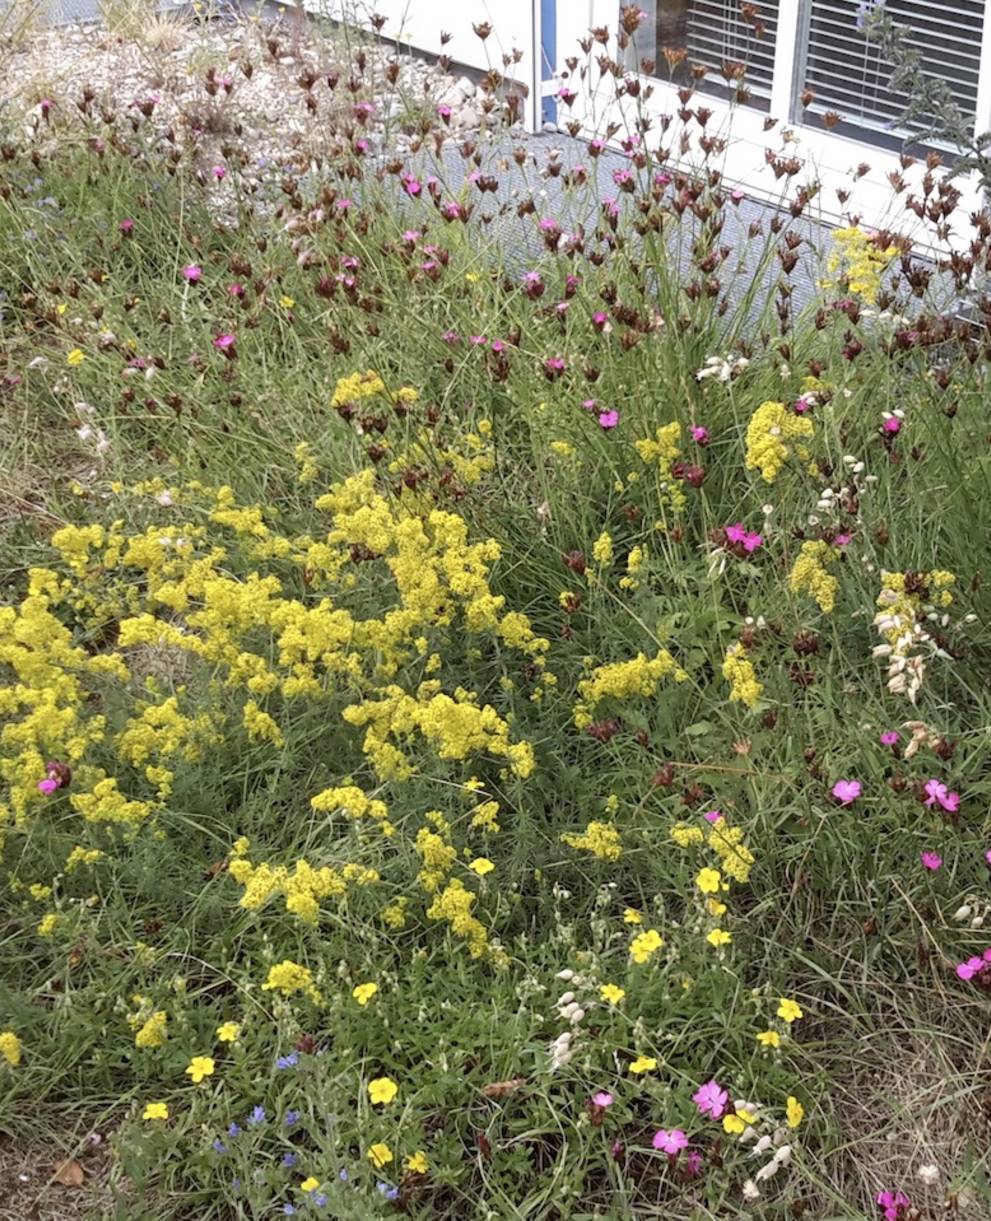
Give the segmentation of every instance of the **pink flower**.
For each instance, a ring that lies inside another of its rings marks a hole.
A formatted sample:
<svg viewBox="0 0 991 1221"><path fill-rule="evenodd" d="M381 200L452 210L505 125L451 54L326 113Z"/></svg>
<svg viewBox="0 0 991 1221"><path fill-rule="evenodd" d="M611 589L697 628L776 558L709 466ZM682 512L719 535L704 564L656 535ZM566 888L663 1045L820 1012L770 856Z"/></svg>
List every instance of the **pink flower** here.
<svg viewBox="0 0 991 1221"><path fill-rule="evenodd" d="M613 428L619 423L619 412L614 409L612 410L600 412L598 416L598 423L605 431Z"/></svg>
<svg viewBox="0 0 991 1221"><path fill-rule="evenodd" d="M58 790L60 786L56 778L50 776L38 782L37 787L38 791L45 796L49 796Z"/></svg>
<svg viewBox="0 0 991 1221"><path fill-rule="evenodd" d="M852 538L852 534L849 532L842 532L844 533L837 534L834 539L834 544L839 547L842 547L848 545Z"/></svg>
<svg viewBox="0 0 991 1221"><path fill-rule="evenodd" d="M900 735L895 731L885 731L880 736L880 743L887 746L895 746L900 740Z"/></svg>
<svg viewBox="0 0 991 1221"><path fill-rule="evenodd" d="M654 1148L662 1151L675 1158L680 1151L687 1147L688 1143L687 1135L680 1129L667 1130L661 1129L655 1133L652 1142Z"/></svg>
<svg viewBox="0 0 991 1221"><path fill-rule="evenodd" d="M812 409L812 403L804 396L802 396L797 399L793 405L793 411L797 414L803 414Z"/></svg>
<svg viewBox="0 0 991 1221"><path fill-rule="evenodd" d="M985 852L984 858L986 863L989 868L991 868L991 849Z"/></svg>
<svg viewBox="0 0 991 1221"><path fill-rule="evenodd" d="M890 416L884 419L883 426L883 431L887 433L894 434L900 431L901 426L901 422L896 416Z"/></svg>
<svg viewBox="0 0 991 1221"><path fill-rule="evenodd" d="M596 1106L603 1109L607 1108L613 1104L614 1098L612 1094L606 1091L600 1091L592 1096L591 1102Z"/></svg>
<svg viewBox="0 0 991 1221"><path fill-rule="evenodd" d="M229 333L222 334L214 338L213 342L213 346L219 350L226 351L234 347L236 340L235 335Z"/></svg>
<svg viewBox="0 0 991 1221"><path fill-rule="evenodd" d="M702 814L705 820L711 823L716 823L723 817L721 811L717 810L712 810Z"/></svg>
<svg viewBox="0 0 991 1221"><path fill-rule="evenodd" d="M243 298L246 291L243 284L235 282L231 284L227 287L227 292L232 296L239 299Z"/></svg>
<svg viewBox="0 0 991 1221"><path fill-rule="evenodd" d="M119 231L126 236L128 236L133 232L135 224L134 220L130 218L124 218L119 224Z"/></svg>
<svg viewBox="0 0 991 1221"><path fill-rule="evenodd" d="M593 325L600 330L604 329L608 322L608 314L602 311L597 311L593 314L592 319Z"/></svg>
<svg viewBox="0 0 991 1221"><path fill-rule="evenodd" d="M218 181L222 180L226 175L227 171L225 167L221 165L214 165L212 168L211 173L214 179Z"/></svg>
<svg viewBox="0 0 991 1221"><path fill-rule="evenodd" d="M902 1221L910 1204L909 1198L901 1192L884 1191L879 1193L876 1199L877 1204L882 1208L885 1221Z"/></svg>
<svg viewBox="0 0 991 1221"><path fill-rule="evenodd" d="M959 809L960 797L958 793L948 790L946 785L934 778L926 782L924 790L927 795L927 799L924 803L928 808L938 804L944 811L955 812Z"/></svg>
<svg viewBox="0 0 991 1221"><path fill-rule="evenodd" d="M943 863L942 858L935 852L929 851L925 851L920 854L921 862L925 868L933 871L940 869Z"/></svg>
<svg viewBox="0 0 991 1221"><path fill-rule="evenodd" d="M703 426L691 426L691 433L693 440L701 446L706 446L710 440L710 435L708 429Z"/></svg>
<svg viewBox="0 0 991 1221"><path fill-rule="evenodd" d="M985 964L983 958L979 956L973 956L965 962L958 964L956 968L956 973L960 979L967 981L984 969Z"/></svg>
<svg viewBox="0 0 991 1221"><path fill-rule="evenodd" d="M757 533L747 531L742 523L738 522L725 527L724 532L727 540L735 544L740 544L746 553L751 553L763 544L763 536Z"/></svg>
<svg viewBox="0 0 991 1221"><path fill-rule="evenodd" d="M700 1172L702 1164L702 1156L698 1151L692 1150L687 1153L684 1165L684 1170L690 1179L698 1176Z"/></svg>
<svg viewBox="0 0 991 1221"><path fill-rule="evenodd" d="M182 270L182 275L188 282L193 283L198 282L202 276L202 269L199 265L193 264L185 266Z"/></svg>
<svg viewBox="0 0 991 1221"><path fill-rule="evenodd" d="M720 1119L725 1112L729 1094L713 1079L699 1087L692 1097L702 1115L707 1115L716 1120Z"/></svg>
<svg viewBox="0 0 991 1221"><path fill-rule="evenodd" d="M831 791L834 798L842 805L850 805L861 795L862 787L859 781L842 779L835 783Z"/></svg>

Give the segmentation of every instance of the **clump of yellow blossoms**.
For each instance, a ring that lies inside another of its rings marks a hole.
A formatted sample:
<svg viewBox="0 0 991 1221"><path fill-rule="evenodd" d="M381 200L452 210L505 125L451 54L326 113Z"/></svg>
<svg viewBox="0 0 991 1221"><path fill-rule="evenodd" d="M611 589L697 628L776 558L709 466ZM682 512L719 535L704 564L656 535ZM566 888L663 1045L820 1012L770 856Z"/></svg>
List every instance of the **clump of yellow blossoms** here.
<svg viewBox="0 0 991 1221"><path fill-rule="evenodd" d="M652 660L642 652L629 661L606 664L593 669L589 676L579 682L578 689L581 699L574 709L574 723L579 728L587 728L592 722L592 714L596 706L607 698L622 700L635 696L648 697L655 695L658 684L669 675L678 683L686 681L688 677L667 650L661 648Z"/></svg>
<svg viewBox="0 0 991 1221"><path fill-rule="evenodd" d="M878 609L873 621L884 643L874 649L873 656L888 658L888 690L894 694L905 694L914 705L926 675L926 654L934 651L935 644L925 626L927 613L948 607L954 600L949 588L956 581L953 573L943 570L898 573L882 571L881 578L882 588L876 602Z"/></svg>
<svg viewBox="0 0 991 1221"><path fill-rule="evenodd" d="M622 847L619 833L613 825L599 821L589 821L583 834L562 834L560 838L567 845L577 850L588 852L602 860L609 861L619 860L622 855Z"/></svg>
<svg viewBox="0 0 991 1221"><path fill-rule="evenodd" d="M630 955L636 964L643 964L649 961L664 945L664 941L658 932L652 928L637 935L630 944Z"/></svg>
<svg viewBox="0 0 991 1221"><path fill-rule="evenodd" d="M787 580L792 593L806 593L814 599L824 613L831 613L834 608L839 582L827 569L827 564L836 560L840 554L839 549L824 541L804 541Z"/></svg>
<svg viewBox="0 0 991 1221"><path fill-rule="evenodd" d="M675 510L682 508L687 501L682 483L671 476L671 467L679 459L682 431L680 423L676 421L657 428L654 438L641 439L634 442L634 447L642 462L649 466L657 466L659 474L659 495L662 504L666 502Z"/></svg>
<svg viewBox="0 0 991 1221"><path fill-rule="evenodd" d="M744 841L742 828L730 826L724 818L719 818L709 826L706 838L707 845L720 858L721 873L742 884L748 881L754 858Z"/></svg>
<svg viewBox="0 0 991 1221"><path fill-rule="evenodd" d="M467 890L459 879L451 879L426 912L428 919L447 921L454 936L466 941L472 958L482 957L488 947L488 936L484 925L470 914L477 899L475 894Z"/></svg>
<svg viewBox="0 0 991 1221"><path fill-rule="evenodd" d="M13 1031L7 1030L0 1033L0 1054L10 1067L18 1067L22 1059L22 1046L19 1038Z"/></svg>
<svg viewBox="0 0 991 1221"><path fill-rule="evenodd" d="M765 401L756 410L749 421L746 433L745 465L748 470L759 470L766 483L773 483L790 455L793 443L800 438L811 438L814 434L814 427L811 420L788 409L783 403L776 401ZM795 446L796 452L801 459L808 461L809 455L803 446Z"/></svg>
<svg viewBox="0 0 991 1221"><path fill-rule="evenodd" d="M871 305L875 304L884 271L899 252L898 247L890 246L882 249L865 233L857 225L835 229L832 234L833 245L828 264L828 272L830 276L841 281L841 287Z"/></svg>
<svg viewBox="0 0 991 1221"><path fill-rule="evenodd" d="M314 983L311 971L306 967L287 959L270 968L266 981L262 986L263 991L278 991L284 996L291 996L302 991L315 1003L319 1004L322 998Z"/></svg>
<svg viewBox="0 0 991 1221"><path fill-rule="evenodd" d="M284 896L286 909L308 924L315 924L319 915L321 901L328 898L344 898L350 885L365 886L373 884L380 879L377 871L354 864L347 864L338 869L326 866L314 869L304 858L297 860L292 871L281 865L273 867L265 863L254 866L243 856L237 856L229 862L228 871L235 880L246 888L239 904L245 910L258 911L273 897L280 894Z"/></svg>
<svg viewBox="0 0 991 1221"><path fill-rule="evenodd" d="M748 659L744 645L740 642L736 642L727 649L722 665L722 675L730 684L729 699L733 702L741 702L751 709L756 707L764 687L757 679L753 665Z"/></svg>

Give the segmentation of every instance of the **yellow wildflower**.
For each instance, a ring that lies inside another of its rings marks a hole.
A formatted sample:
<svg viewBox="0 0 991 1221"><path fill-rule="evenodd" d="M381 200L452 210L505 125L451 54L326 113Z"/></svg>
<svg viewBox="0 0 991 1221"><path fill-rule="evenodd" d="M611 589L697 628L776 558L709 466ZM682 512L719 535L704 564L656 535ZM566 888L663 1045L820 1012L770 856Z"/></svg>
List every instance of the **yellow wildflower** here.
<svg viewBox="0 0 991 1221"><path fill-rule="evenodd" d="M804 1016L804 1012L798 1003L793 1000L785 998L781 998L777 1012L777 1016L789 1024Z"/></svg>
<svg viewBox="0 0 991 1221"><path fill-rule="evenodd" d="M386 1105L394 1099L398 1091L398 1086L391 1078L383 1077L372 1080L368 1085L368 1093L372 1105Z"/></svg>
<svg viewBox="0 0 991 1221"><path fill-rule="evenodd" d="M428 1159L423 1151L417 1151L406 1159L406 1169L412 1173L421 1174L427 1174L429 1167Z"/></svg>
<svg viewBox="0 0 991 1221"><path fill-rule="evenodd" d="M359 1005L364 1007L369 1001L378 991L378 985L373 982L368 982L357 986L352 990L352 995Z"/></svg>
<svg viewBox="0 0 991 1221"><path fill-rule="evenodd" d="M629 1071L634 1074L643 1074L654 1070L657 1066L657 1062L656 1058L645 1056L640 1056L629 1064Z"/></svg>
<svg viewBox="0 0 991 1221"><path fill-rule="evenodd" d="M700 870L695 879L697 887L705 894L713 894L719 891L722 881L721 871L706 867Z"/></svg>
<svg viewBox="0 0 991 1221"><path fill-rule="evenodd" d="M811 438L814 434L814 427L811 420L788 409L783 403L775 401L764 401L753 414L747 428L745 464L748 470L759 470L765 482L773 483L791 453L789 443L798 438Z"/></svg>
<svg viewBox="0 0 991 1221"><path fill-rule="evenodd" d="M66 357L66 363L72 367L76 367L82 364L86 360L85 353L77 347L69 351Z"/></svg>
<svg viewBox="0 0 991 1221"><path fill-rule="evenodd" d="M624 989L612 984L603 984L599 989L602 999L608 1003L615 1005L621 1004L626 994Z"/></svg>
<svg viewBox="0 0 991 1221"><path fill-rule="evenodd" d="M18 1036L11 1030L0 1032L0 1054L12 1068L20 1065L22 1058L22 1045Z"/></svg>
<svg viewBox="0 0 991 1221"><path fill-rule="evenodd" d="M168 1106L163 1102L152 1102L147 1104L141 1117L145 1120L167 1120L169 1116Z"/></svg>
<svg viewBox="0 0 991 1221"><path fill-rule="evenodd" d="M219 1026L216 1031L216 1036L220 1042L233 1043L238 1039L240 1032L240 1024L232 1021L228 1021Z"/></svg>
<svg viewBox="0 0 991 1221"><path fill-rule="evenodd" d="M393 1154L389 1147L383 1143L375 1143L367 1151L367 1156L375 1169L381 1169L393 1161Z"/></svg>
<svg viewBox="0 0 991 1221"><path fill-rule="evenodd" d="M643 918L641 913L634 909L628 907L623 910L623 920L625 924L638 925L642 924Z"/></svg>
<svg viewBox="0 0 991 1221"><path fill-rule="evenodd" d="M768 1029L755 1035L757 1040L762 1046L776 1048L780 1047L781 1041L781 1036L777 1031Z"/></svg>
<svg viewBox="0 0 991 1221"><path fill-rule="evenodd" d="M663 940L657 931L653 929L649 929L634 938L630 946L630 954L634 961L639 964L646 963L664 944Z"/></svg>
<svg viewBox="0 0 991 1221"><path fill-rule="evenodd" d="M732 939L732 934L722 929L716 928L709 933L706 938L707 942L714 947L718 948L730 943Z"/></svg>
<svg viewBox="0 0 991 1221"><path fill-rule="evenodd" d="M202 1056L194 1056L184 1071L191 1079L194 1084L199 1084L207 1077L213 1075L215 1068L215 1062L212 1057Z"/></svg>
<svg viewBox="0 0 991 1221"><path fill-rule="evenodd" d="M803 1105L793 1096L788 1096L786 1106L786 1115L788 1127L794 1129L800 1125L804 1117L805 1111Z"/></svg>
<svg viewBox="0 0 991 1221"><path fill-rule="evenodd" d="M746 656L746 650L741 642L735 642L727 649L722 666L723 677L730 683L730 702L741 702L751 709L756 707L764 686L757 680L753 666Z"/></svg>
<svg viewBox="0 0 991 1221"><path fill-rule="evenodd" d="M491 860L483 857L479 857L471 861L468 868L474 872L479 876L484 876L495 869L495 866Z"/></svg>

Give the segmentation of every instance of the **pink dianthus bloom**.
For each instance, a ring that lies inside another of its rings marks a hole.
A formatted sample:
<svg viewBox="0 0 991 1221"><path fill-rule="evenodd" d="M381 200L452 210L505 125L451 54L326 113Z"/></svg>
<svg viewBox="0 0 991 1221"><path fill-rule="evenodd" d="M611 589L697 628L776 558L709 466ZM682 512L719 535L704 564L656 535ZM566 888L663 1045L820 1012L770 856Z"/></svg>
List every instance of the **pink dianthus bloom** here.
<svg viewBox="0 0 991 1221"><path fill-rule="evenodd" d="M909 1198L899 1191L883 1191L878 1194L876 1201L883 1211L884 1221L902 1221L910 1204Z"/></svg>
<svg viewBox="0 0 991 1221"><path fill-rule="evenodd" d="M606 430L614 428L619 423L619 412L614 409L599 413L598 422L601 427Z"/></svg>
<svg viewBox="0 0 991 1221"><path fill-rule="evenodd" d="M850 805L861 795L862 787L859 781L844 779L836 782L831 791L834 798L842 805Z"/></svg>
<svg viewBox="0 0 991 1221"><path fill-rule="evenodd" d="M656 1132L652 1141L653 1147L666 1153L672 1157L677 1157L680 1151L687 1147L688 1141L686 1134L680 1129L667 1130L661 1129Z"/></svg>
<svg viewBox="0 0 991 1221"><path fill-rule="evenodd" d="M924 803L928 808L938 804L944 811L955 812L959 809L960 795L953 791L949 791L946 785L934 778L926 782L924 788L927 798Z"/></svg>
<svg viewBox="0 0 991 1221"><path fill-rule="evenodd" d="M614 1101L613 1095L607 1091L600 1091L593 1095L591 1101L597 1107L604 1109L612 1105Z"/></svg>
<svg viewBox="0 0 991 1221"><path fill-rule="evenodd" d="M930 851L924 851L919 855L924 868L935 871L942 867L943 861L941 857L936 852Z"/></svg>
<svg viewBox="0 0 991 1221"><path fill-rule="evenodd" d="M729 1094L713 1079L698 1088L692 1099L696 1104L701 1114L710 1116L714 1120L720 1119L725 1112Z"/></svg>
<svg viewBox="0 0 991 1221"><path fill-rule="evenodd" d="M890 746L896 745L900 740L900 735L895 731L885 731L880 736L880 741L883 745Z"/></svg>
<svg viewBox="0 0 991 1221"><path fill-rule="evenodd" d="M182 275L188 282L193 283L198 282L202 276L202 268L196 264L191 264L186 266L182 270Z"/></svg>

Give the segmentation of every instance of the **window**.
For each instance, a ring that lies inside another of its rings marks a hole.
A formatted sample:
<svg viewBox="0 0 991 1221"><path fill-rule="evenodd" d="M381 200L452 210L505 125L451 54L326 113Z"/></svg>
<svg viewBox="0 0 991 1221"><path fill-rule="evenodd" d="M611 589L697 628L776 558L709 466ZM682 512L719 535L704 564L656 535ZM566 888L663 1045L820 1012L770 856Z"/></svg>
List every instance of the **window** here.
<svg viewBox="0 0 991 1221"><path fill-rule="evenodd" d="M894 125L906 106L907 98L888 89L892 68L883 58L877 44L867 40L859 28L864 13L873 7L873 0L812 0L803 6L805 21L799 28L800 51L804 47L804 63L799 56L798 88L811 90L815 97L805 112L828 117L835 132L870 142L900 147L908 133ZM884 8L896 24L911 29L908 45L922 53L921 65L927 74L945 80L962 114L971 121L976 116L985 0L885 0ZM800 109L793 117L801 121Z"/></svg>
<svg viewBox="0 0 991 1221"><path fill-rule="evenodd" d="M680 85L692 82L700 92L728 96L736 94L741 83L747 103L768 110L773 74L779 0L760 0L750 4L740 0L641 0L640 6L648 15L637 35L635 51L628 53L628 67L646 58L656 63L655 74ZM692 67L703 64L709 71L701 81L693 80ZM685 53L680 62L674 62L678 52Z"/></svg>

